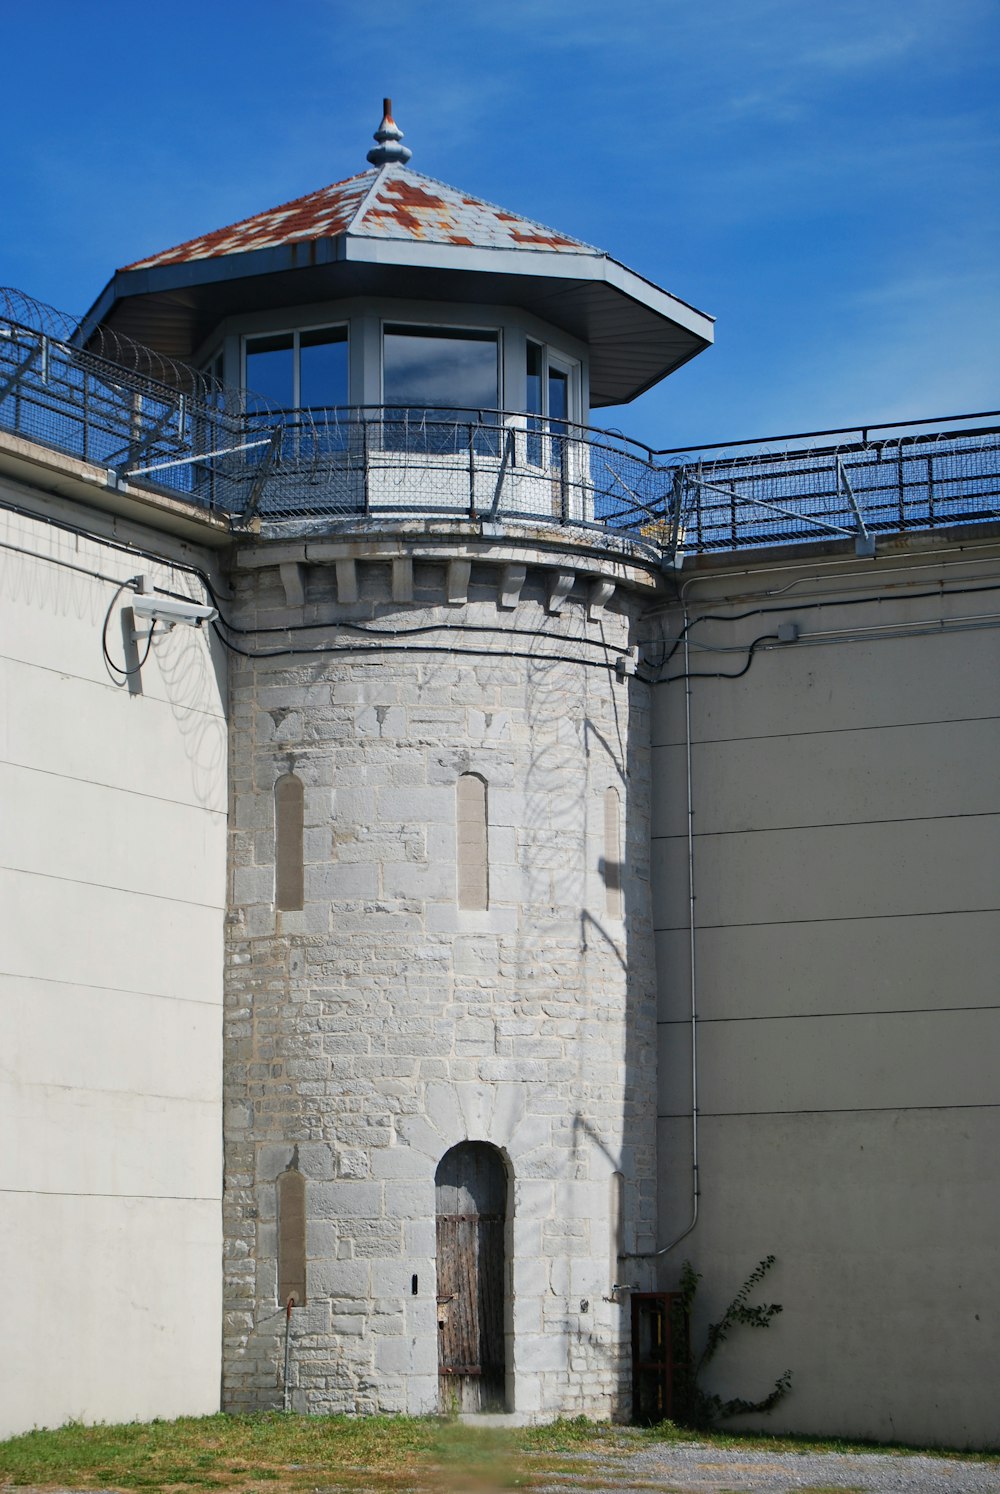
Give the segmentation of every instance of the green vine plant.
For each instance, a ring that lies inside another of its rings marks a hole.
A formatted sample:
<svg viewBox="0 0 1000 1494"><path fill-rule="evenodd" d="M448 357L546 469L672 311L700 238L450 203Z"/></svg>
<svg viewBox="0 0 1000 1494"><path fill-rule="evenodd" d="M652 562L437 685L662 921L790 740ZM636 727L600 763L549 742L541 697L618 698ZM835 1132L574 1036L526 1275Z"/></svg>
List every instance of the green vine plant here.
<svg viewBox="0 0 1000 1494"><path fill-rule="evenodd" d="M676 1419L683 1424L699 1430L708 1430L721 1420L740 1414L770 1412L788 1394L791 1384L792 1372L786 1369L777 1379L769 1394L761 1400L752 1401L737 1397L726 1400L703 1389L699 1378L735 1327L767 1328L783 1308L779 1303L750 1305L748 1298L775 1264L774 1254L765 1257L748 1276L720 1319L709 1325L700 1355L691 1355L686 1371L679 1376ZM681 1266L680 1283L681 1306L688 1325L701 1276L686 1259Z"/></svg>

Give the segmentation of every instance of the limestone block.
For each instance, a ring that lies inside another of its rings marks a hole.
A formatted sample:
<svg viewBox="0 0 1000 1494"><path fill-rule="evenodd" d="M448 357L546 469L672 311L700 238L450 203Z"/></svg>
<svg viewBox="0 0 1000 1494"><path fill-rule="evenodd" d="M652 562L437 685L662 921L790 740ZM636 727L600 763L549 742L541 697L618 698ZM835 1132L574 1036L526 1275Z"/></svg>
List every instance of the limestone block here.
<svg viewBox="0 0 1000 1494"><path fill-rule="evenodd" d="M561 611L575 581L575 575L572 571L560 570L552 573L548 583L546 606L549 613L557 613Z"/></svg>
<svg viewBox="0 0 1000 1494"><path fill-rule="evenodd" d="M387 1215L398 1220L427 1218L433 1215L434 1211L433 1179L428 1178L420 1181L394 1180L385 1181L385 1210Z"/></svg>
<svg viewBox="0 0 1000 1494"><path fill-rule="evenodd" d="M471 561L459 559L452 559L447 564L446 595L447 602L451 605L458 605L467 602L471 570Z"/></svg>
<svg viewBox="0 0 1000 1494"><path fill-rule="evenodd" d="M438 1398L438 1379L435 1368L435 1374L423 1375L412 1373L407 1377L408 1405L408 1413L415 1416L425 1416L435 1414L439 1411Z"/></svg>
<svg viewBox="0 0 1000 1494"><path fill-rule="evenodd" d="M319 1297L335 1299L346 1298L359 1301L366 1299L370 1292L370 1269L368 1261L355 1260L321 1259L309 1261L307 1265L307 1289L310 1300Z"/></svg>
<svg viewBox="0 0 1000 1494"><path fill-rule="evenodd" d="M497 1144L509 1148L513 1137L523 1122L526 1100L526 1096L523 1086L514 1084L500 1084L494 1090L490 1131Z"/></svg>
<svg viewBox="0 0 1000 1494"><path fill-rule="evenodd" d="M433 1218L404 1221L403 1239L407 1256L412 1262L415 1269L420 1269L419 1262L424 1259L423 1271L427 1271L434 1263L436 1244L436 1225Z"/></svg>
<svg viewBox="0 0 1000 1494"><path fill-rule="evenodd" d="M404 1256L386 1260L372 1260L371 1265L371 1292L373 1299L381 1303L412 1301L411 1292L411 1279L415 1268L412 1260ZM424 1282L424 1289L429 1292L433 1289L433 1282L428 1278ZM433 1196L431 1192L431 1204L433 1207Z"/></svg>
<svg viewBox="0 0 1000 1494"><path fill-rule="evenodd" d="M317 1219L341 1220L356 1217L372 1218L381 1214L382 1186L376 1182L337 1182L316 1183L309 1190L309 1211L311 1216Z"/></svg>
<svg viewBox="0 0 1000 1494"><path fill-rule="evenodd" d="M356 564L353 558L336 559L335 565L337 593L337 602L342 605L352 605L358 603L359 595Z"/></svg>
<svg viewBox="0 0 1000 1494"><path fill-rule="evenodd" d="M382 895L387 898L411 898L453 901L455 896L455 869L453 865L437 866L420 862L391 864L382 867Z"/></svg>
<svg viewBox="0 0 1000 1494"><path fill-rule="evenodd" d="M279 572L284 591L285 599L289 609L300 609L305 604L305 581L306 567L293 561L279 565Z"/></svg>
<svg viewBox="0 0 1000 1494"><path fill-rule="evenodd" d="M339 1337L361 1337L365 1335L367 1323L367 1315L363 1310L356 1313L343 1313L333 1312L330 1321L331 1331Z"/></svg>
<svg viewBox="0 0 1000 1494"><path fill-rule="evenodd" d="M476 1083L456 1083L455 1092L464 1119L465 1135L472 1139L483 1139L489 1137L493 1102L493 1097L487 1086Z"/></svg>
<svg viewBox="0 0 1000 1494"><path fill-rule="evenodd" d="M500 583L497 599L497 608L504 610L512 610L517 607L525 580L527 571L526 566L515 563L508 563L502 567Z"/></svg>
<svg viewBox="0 0 1000 1494"><path fill-rule="evenodd" d="M423 1102L426 1115L443 1138L453 1138L453 1142L463 1139L466 1133L464 1118L459 1099L452 1085L432 1083L426 1086L423 1097Z"/></svg>
<svg viewBox="0 0 1000 1494"><path fill-rule="evenodd" d="M590 621L598 621L603 619L604 609L615 592L615 582L604 579L596 579L590 583L588 591L588 617Z"/></svg>
<svg viewBox="0 0 1000 1494"><path fill-rule="evenodd" d="M274 882L273 867L237 867L233 877L233 900L238 903L251 904L270 904L273 898Z"/></svg>
<svg viewBox="0 0 1000 1494"><path fill-rule="evenodd" d="M539 1297L547 1294L550 1289L550 1275L549 1262L543 1258L532 1258L516 1257L513 1264L513 1290L519 1302L525 1297Z"/></svg>
<svg viewBox="0 0 1000 1494"><path fill-rule="evenodd" d="M404 603L413 601L413 562L409 555L393 559L391 566L392 579L391 584L391 595L394 602Z"/></svg>
<svg viewBox="0 0 1000 1494"><path fill-rule="evenodd" d="M396 1122L396 1131L405 1144L435 1159L435 1164L444 1149L442 1145L443 1138L437 1128L421 1115L412 1115L399 1118Z"/></svg>
<svg viewBox="0 0 1000 1494"><path fill-rule="evenodd" d="M305 894L307 902L338 900L354 901L378 896L378 869L375 865L330 864L305 868Z"/></svg>
<svg viewBox="0 0 1000 1494"><path fill-rule="evenodd" d="M454 823L454 792L446 787L429 786L425 788L411 787L401 789L383 788L378 791L378 816L383 822L404 824L419 823Z"/></svg>
<svg viewBox="0 0 1000 1494"><path fill-rule="evenodd" d="M412 1341L404 1337L381 1338L375 1348L375 1365L381 1374L397 1374L401 1376L407 1375L411 1368L414 1345Z"/></svg>

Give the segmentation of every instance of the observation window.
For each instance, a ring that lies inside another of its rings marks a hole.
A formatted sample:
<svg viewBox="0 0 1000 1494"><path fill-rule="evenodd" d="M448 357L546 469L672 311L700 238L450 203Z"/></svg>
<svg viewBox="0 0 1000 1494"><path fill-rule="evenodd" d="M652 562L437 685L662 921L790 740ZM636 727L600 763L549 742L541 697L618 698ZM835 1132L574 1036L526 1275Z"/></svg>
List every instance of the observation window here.
<svg viewBox="0 0 1000 1494"><path fill-rule="evenodd" d="M527 459L532 466L560 468L564 460L569 422L575 418L575 366L541 345L529 340L526 346L526 406L528 421Z"/></svg>
<svg viewBox="0 0 1000 1494"><path fill-rule="evenodd" d="M348 331L345 325L255 336L245 338L245 368L244 387L280 410L291 410L340 406L348 404Z"/></svg>
<svg viewBox="0 0 1000 1494"><path fill-rule="evenodd" d="M386 325L383 334L383 398L386 405L453 411L495 411L499 405L499 335L493 330L443 329L414 326Z"/></svg>
<svg viewBox="0 0 1000 1494"><path fill-rule="evenodd" d="M500 399L500 342L497 330L453 329L406 325L385 325L383 331L383 401L390 424L385 428L388 444L444 455L468 448L467 426L475 426L475 451L496 454L497 438L494 431Z"/></svg>

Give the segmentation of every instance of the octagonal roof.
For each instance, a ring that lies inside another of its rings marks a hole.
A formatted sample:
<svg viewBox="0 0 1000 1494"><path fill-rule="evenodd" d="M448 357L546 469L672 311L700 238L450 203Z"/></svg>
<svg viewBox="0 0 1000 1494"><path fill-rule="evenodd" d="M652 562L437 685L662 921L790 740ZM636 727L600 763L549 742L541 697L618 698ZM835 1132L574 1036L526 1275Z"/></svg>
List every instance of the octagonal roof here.
<svg viewBox="0 0 1000 1494"><path fill-rule="evenodd" d="M154 268L345 235L368 238L448 244L471 248L521 248L553 252L572 251L600 255L593 247L394 163L378 167L131 264L127 270Z"/></svg>

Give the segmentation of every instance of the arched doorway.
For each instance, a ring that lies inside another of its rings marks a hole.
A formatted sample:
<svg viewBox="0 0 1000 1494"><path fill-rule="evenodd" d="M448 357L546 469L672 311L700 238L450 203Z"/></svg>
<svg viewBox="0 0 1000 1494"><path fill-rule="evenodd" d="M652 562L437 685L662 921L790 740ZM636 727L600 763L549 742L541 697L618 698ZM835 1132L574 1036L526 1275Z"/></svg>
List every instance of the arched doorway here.
<svg viewBox="0 0 1000 1494"><path fill-rule="evenodd" d="M504 1249L508 1177L499 1151L486 1143L464 1142L451 1149L441 1160L436 1175L437 1266L439 1373L442 1411L502 1411L506 1409L504 1336L505 1272Z"/></svg>

